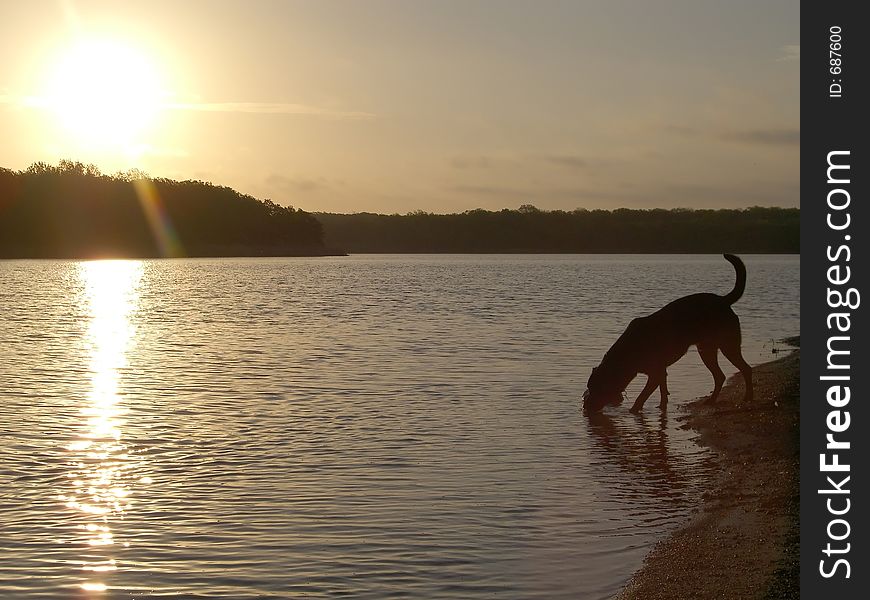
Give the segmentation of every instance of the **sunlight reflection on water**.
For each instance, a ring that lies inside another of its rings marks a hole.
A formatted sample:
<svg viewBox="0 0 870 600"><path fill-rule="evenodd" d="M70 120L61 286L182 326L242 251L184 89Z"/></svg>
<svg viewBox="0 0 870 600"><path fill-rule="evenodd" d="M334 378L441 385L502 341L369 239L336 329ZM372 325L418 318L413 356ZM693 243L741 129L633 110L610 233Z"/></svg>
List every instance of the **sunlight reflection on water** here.
<svg viewBox="0 0 870 600"><path fill-rule="evenodd" d="M137 464L122 440L125 411L120 390L121 373L127 363L127 353L135 338L135 329L129 318L138 303L138 287L143 267L138 261L97 261L81 263L79 269L90 319L86 344L90 357L90 372L91 390L81 412L84 418L78 436L66 446L70 454L69 488L58 498L70 509L78 513L80 540L83 544L82 569L90 573L105 573L116 570L118 566L112 547L117 543L113 526L131 507L132 482L138 473ZM84 591L105 591L106 585L103 581L87 580L80 585Z"/></svg>

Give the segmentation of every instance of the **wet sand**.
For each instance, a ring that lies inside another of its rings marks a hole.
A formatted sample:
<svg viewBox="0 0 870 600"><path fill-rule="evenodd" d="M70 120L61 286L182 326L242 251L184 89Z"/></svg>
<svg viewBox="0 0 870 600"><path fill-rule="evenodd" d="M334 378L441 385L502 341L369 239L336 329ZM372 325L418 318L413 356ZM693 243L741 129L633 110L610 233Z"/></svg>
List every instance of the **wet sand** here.
<svg viewBox="0 0 870 600"><path fill-rule="evenodd" d="M688 524L657 545L647 557L643 567L617 597L621 600L692 599L791 599L799 597L798 565L799 553L798 517L799 353L795 351L787 356L754 368L755 399L748 408L734 404L743 396L743 380L739 375L729 380L718 402L712 405L697 401L690 403L679 418L699 434L699 442L715 451L716 468L711 470L711 480L703 497L699 499L700 509Z"/></svg>

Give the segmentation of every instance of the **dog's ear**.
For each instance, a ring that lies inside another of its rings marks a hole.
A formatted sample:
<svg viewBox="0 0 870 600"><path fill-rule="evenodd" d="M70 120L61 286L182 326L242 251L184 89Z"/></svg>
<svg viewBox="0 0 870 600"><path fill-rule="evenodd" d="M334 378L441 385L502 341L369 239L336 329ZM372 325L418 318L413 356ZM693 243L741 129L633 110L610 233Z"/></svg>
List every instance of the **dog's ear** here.
<svg viewBox="0 0 870 600"><path fill-rule="evenodd" d="M594 374L597 372L598 368L599 367L593 367L591 373Z"/></svg>

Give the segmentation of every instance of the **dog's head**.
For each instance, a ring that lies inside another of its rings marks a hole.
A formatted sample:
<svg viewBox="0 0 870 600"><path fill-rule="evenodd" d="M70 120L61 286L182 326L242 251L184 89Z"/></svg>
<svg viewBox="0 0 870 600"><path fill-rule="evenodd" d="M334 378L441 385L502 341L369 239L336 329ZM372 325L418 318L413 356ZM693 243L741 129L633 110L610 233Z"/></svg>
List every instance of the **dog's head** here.
<svg viewBox="0 0 870 600"><path fill-rule="evenodd" d="M583 395L583 405L585 410L589 413L593 413L602 410L605 406L618 404L623 401L623 391L625 387L618 379L614 377L605 369L600 366L593 369L587 383L587 388Z"/></svg>

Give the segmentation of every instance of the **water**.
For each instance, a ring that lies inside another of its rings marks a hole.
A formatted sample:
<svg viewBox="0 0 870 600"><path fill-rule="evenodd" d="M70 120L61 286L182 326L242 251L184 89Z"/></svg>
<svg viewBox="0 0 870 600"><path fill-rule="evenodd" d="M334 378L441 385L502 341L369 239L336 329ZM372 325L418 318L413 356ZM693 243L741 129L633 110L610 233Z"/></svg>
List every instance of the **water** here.
<svg viewBox="0 0 870 600"><path fill-rule="evenodd" d="M729 291L734 270L720 257L600 256L358 256L314 259L226 259L106 262L0 261L0 402L0 598L134 598L158 596L189 598L607 598L620 588L652 545L697 507L708 456L678 424L679 405L710 390L713 380L693 351L670 371L671 407L663 419L652 400L641 418L628 414L626 405L591 423L578 410L586 376L631 317L649 313L677 296L698 291ZM771 359L771 340L798 333L799 259L795 257L749 257L747 294L735 307L743 322L745 355L751 364Z"/></svg>

